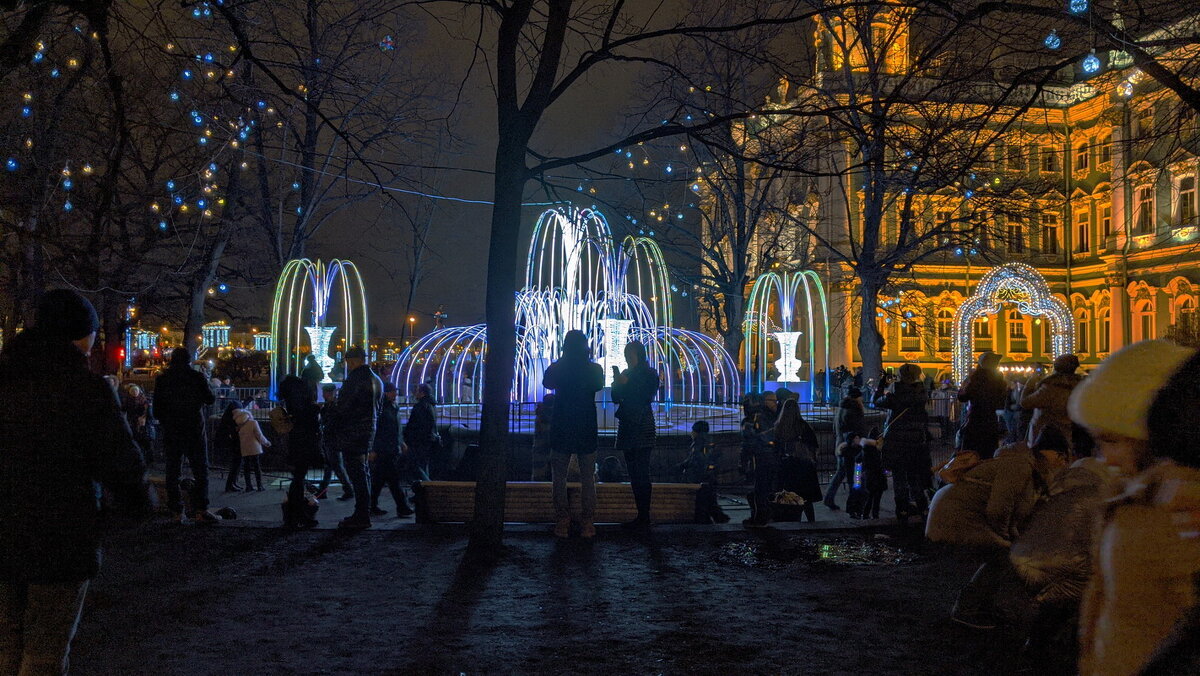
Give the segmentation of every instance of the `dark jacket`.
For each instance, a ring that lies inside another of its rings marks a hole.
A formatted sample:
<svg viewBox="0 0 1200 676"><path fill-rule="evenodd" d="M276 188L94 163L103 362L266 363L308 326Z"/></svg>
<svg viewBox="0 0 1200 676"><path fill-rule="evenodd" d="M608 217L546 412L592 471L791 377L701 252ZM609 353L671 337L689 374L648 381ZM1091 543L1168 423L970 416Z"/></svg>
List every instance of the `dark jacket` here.
<svg viewBox="0 0 1200 676"><path fill-rule="evenodd" d="M838 439L844 439L846 433L850 431L856 432L862 436L866 436L865 408L861 400L845 397L840 403L836 418Z"/></svg>
<svg viewBox="0 0 1200 676"><path fill-rule="evenodd" d="M861 462L862 470L861 479L863 488L873 493L887 491L887 480L884 471L881 451L876 445L863 445L855 459L856 464Z"/></svg>
<svg viewBox="0 0 1200 676"><path fill-rule="evenodd" d="M583 358L564 357L548 366L543 377L543 387L555 391L554 406L551 414L550 443L552 452L586 454L595 452L597 448L597 428L595 402L595 394L604 387L604 373L600 366Z"/></svg>
<svg viewBox="0 0 1200 676"><path fill-rule="evenodd" d="M619 405L615 415L618 420L618 432L615 447L620 450L627 450L654 447L656 436L655 422L651 405L657 395L659 387L659 377L655 370L644 364L637 367L628 369L622 374L629 379L624 385L614 382L611 391L612 400Z"/></svg>
<svg viewBox="0 0 1200 676"><path fill-rule="evenodd" d="M680 466L682 473L682 478L685 483L715 483L722 455L720 450L714 448L708 435L702 434L692 439L688 456Z"/></svg>
<svg viewBox="0 0 1200 676"><path fill-rule="evenodd" d="M306 402L302 405L287 407L286 411L293 426L287 436L288 463L294 467L322 467L325 462L322 450L322 439L321 406L313 402Z"/></svg>
<svg viewBox="0 0 1200 676"><path fill-rule="evenodd" d="M84 355L70 343L44 339L31 329L15 338L0 356L0 396L5 403L0 409L0 579L12 582L75 582L93 578L100 566L100 482L127 507L148 512L143 458L120 411L116 395L102 378L88 371Z"/></svg>
<svg viewBox="0 0 1200 676"><path fill-rule="evenodd" d="M876 407L890 410L887 425L887 445L897 451L906 450L915 446L924 447L928 428L928 417L926 409L928 394L924 384L920 382L896 382L892 392L877 395L875 401Z"/></svg>
<svg viewBox="0 0 1200 676"><path fill-rule="evenodd" d="M417 454L428 453L434 442L434 436L436 432L436 410L432 401L428 396L415 401L403 431L403 437L406 444L410 447L411 451Z"/></svg>
<svg viewBox="0 0 1200 676"><path fill-rule="evenodd" d="M153 403L154 416L166 431L172 434L202 436L204 424L204 407L215 403L215 397L205 377L200 373L186 366L172 366L156 379Z"/></svg>
<svg viewBox="0 0 1200 676"><path fill-rule="evenodd" d="M400 422L399 418L400 408L396 402L384 400L381 407L376 432L373 450L378 456L393 459L397 458L400 453Z"/></svg>
<svg viewBox="0 0 1200 676"><path fill-rule="evenodd" d="M332 435L332 446L336 451L352 455L360 455L370 453L379 413L383 398L383 383L366 364L350 372L342 386L327 429Z"/></svg>
<svg viewBox="0 0 1200 676"><path fill-rule="evenodd" d="M996 450L999 443L1001 430L996 411L1003 409L1008 396L1007 384L999 372L991 369L978 368L968 376L958 394L958 401L969 403L962 416L960 443L961 449L977 451L986 457Z"/></svg>
<svg viewBox="0 0 1200 676"><path fill-rule="evenodd" d="M809 503L820 502L823 498L816 467L810 459L804 455L792 455L782 459L779 472L779 487L783 490L794 492Z"/></svg>

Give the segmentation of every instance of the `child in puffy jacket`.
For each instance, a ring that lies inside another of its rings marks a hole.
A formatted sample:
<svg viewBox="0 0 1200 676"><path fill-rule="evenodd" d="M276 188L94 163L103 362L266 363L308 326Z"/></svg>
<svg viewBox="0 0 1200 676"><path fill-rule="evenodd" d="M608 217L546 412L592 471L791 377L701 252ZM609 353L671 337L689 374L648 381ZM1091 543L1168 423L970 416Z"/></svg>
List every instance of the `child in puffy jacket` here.
<svg viewBox="0 0 1200 676"><path fill-rule="evenodd" d="M258 492L264 490L259 456L263 453L263 449L271 446L270 441L263 435L260 425L253 417L250 411L243 409L238 409L234 414L234 421L237 426L246 490L251 490L251 481L252 473L256 480Z"/></svg>

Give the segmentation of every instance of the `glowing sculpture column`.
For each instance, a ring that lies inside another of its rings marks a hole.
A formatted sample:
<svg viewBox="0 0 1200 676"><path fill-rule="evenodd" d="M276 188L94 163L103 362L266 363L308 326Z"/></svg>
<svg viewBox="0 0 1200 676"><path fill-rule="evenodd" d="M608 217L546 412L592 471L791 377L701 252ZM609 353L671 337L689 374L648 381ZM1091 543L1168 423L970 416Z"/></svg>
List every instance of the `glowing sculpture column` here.
<svg viewBox="0 0 1200 676"><path fill-rule="evenodd" d="M624 348L628 341L633 319L607 318L600 322L604 333L604 343L605 353L603 361L603 367L605 375L605 386L610 388L613 380L611 367L616 366L620 372L627 368L627 363L624 356Z"/></svg>
<svg viewBox="0 0 1200 676"><path fill-rule="evenodd" d="M779 374L777 381L781 383L790 382L797 382L802 381L798 374L803 362L796 357L796 346L803 332L776 332L771 334L778 342L780 346L781 356L774 364Z"/></svg>
<svg viewBox="0 0 1200 676"><path fill-rule="evenodd" d="M303 327L309 335L313 353L325 374L323 382L327 383L332 382L331 373L335 363L333 358L328 355L328 350L333 334L337 327L316 325Z"/></svg>

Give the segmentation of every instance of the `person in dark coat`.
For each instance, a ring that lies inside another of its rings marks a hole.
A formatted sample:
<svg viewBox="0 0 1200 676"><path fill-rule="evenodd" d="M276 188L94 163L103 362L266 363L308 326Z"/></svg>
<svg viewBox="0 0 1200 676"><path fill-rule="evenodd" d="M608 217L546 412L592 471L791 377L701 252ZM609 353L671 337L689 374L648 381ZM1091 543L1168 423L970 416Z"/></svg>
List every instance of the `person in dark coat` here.
<svg viewBox="0 0 1200 676"><path fill-rule="evenodd" d="M624 347L624 354L628 368L621 373L613 366L612 400L617 404L618 431L615 448L624 452L634 498L638 514L636 520L623 524L629 528L643 528L650 525L650 510L652 487L650 477L650 457L656 441L656 428L652 405L659 388L659 375L648 365L644 343L630 342Z"/></svg>
<svg viewBox="0 0 1200 676"><path fill-rule="evenodd" d="M710 426L706 420L697 420L692 425L689 455L679 467L684 483L701 484L697 494L694 521L701 524L720 523L727 523L730 519L719 506L716 489L720 460L722 456L721 451L714 447L709 436Z"/></svg>
<svg viewBox="0 0 1200 676"><path fill-rule="evenodd" d="M191 355L188 349L181 347L172 352L169 367L157 378L154 394L153 411L163 430L168 506L176 522L185 519L180 489L180 478L183 457L187 457L194 479L194 486L189 497L192 518L198 523L213 524L220 520L208 510L208 462L204 436L204 408L215 403L215 397L208 383L202 374L191 368Z"/></svg>
<svg viewBox="0 0 1200 676"><path fill-rule="evenodd" d="M906 523L908 518L924 514L928 507L928 491L931 487L931 473L932 461L928 441L928 416L927 412L928 392L923 382L921 368L915 364L903 364L899 371L899 381L893 384L890 391L879 394L874 402L877 408L887 409L889 413L886 425L887 454L893 475L893 486L896 514L900 523Z"/></svg>
<svg viewBox="0 0 1200 676"><path fill-rule="evenodd" d="M370 481L367 460L374 440L379 411L383 400L383 383L366 362L366 352L361 346L351 346L344 355L347 375L342 387L327 430L332 433L334 450L343 456L355 496L355 509L351 516L342 520L338 527L349 529L370 528Z"/></svg>
<svg viewBox="0 0 1200 676"><path fill-rule="evenodd" d="M853 432L863 437L866 433L865 409L861 389L851 386L846 397L840 402L836 418L835 433L840 440L848 433ZM823 502L831 510L839 510L836 500L837 492L843 482L851 484L853 480L853 456L846 457L837 453L837 464L835 473L831 480Z"/></svg>
<svg viewBox="0 0 1200 676"><path fill-rule="evenodd" d="M554 391L554 405L551 415L550 436L551 463L555 517L554 535L560 538L568 538L571 520L568 508L567 475L572 453L577 457L581 486L581 536L585 538L595 537L595 528L593 522L596 508L595 463L598 436L594 395L604 387L604 374L601 366L591 361L587 336L580 330L567 331L563 341L561 357L547 368L543 377L543 387Z"/></svg>
<svg viewBox="0 0 1200 676"><path fill-rule="evenodd" d="M403 429L403 436L415 481L430 481L430 465L433 454L438 444L436 425L436 410L432 398L432 388L427 384L423 383L417 387L416 396L408 420Z"/></svg>
<svg viewBox="0 0 1200 676"><path fill-rule="evenodd" d="M105 380L89 371L86 357L94 341L99 322L89 301L71 290L46 292L37 309L35 325L15 337L0 354L0 396L5 403L0 409L0 674L67 674L71 642L77 629L90 580L97 574L100 565L101 505L97 484L102 484L122 508L147 516L152 508L142 456L119 407L117 397Z"/></svg>
<svg viewBox="0 0 1200 676"><path fill-rule="evenodd" d="M1019 401L1019 406L1027 410L1033 410L1029 428L1023 431L1022 438L1026 438L1031 442L1037 439L1045 429L1052 427L1069 442L1073 437L1073 426L1067 411L1067 405L1073 391L1084 378L1076 372L1080 366L1078 357L1073 354L1064 354L1055 359L1052 373L1033 384L1024 392Z"/></svg>
<svg viewBox="0 0 1200 676"><path fill-rule="evenodd" d="M300 375L301 379L309 386L315 398L320 384L324 379L325 374L318 362L315 355L309 354L306 359L306 364Z"/></svg>
<svg viewBox="0 0 1200 676"><path fill-rule="evenodd" d="M389 382L384 384L384 400L381 409L371 456L371 502L370 513L374 516L381 516L387 514L386 510L379 508L378 504L382 491L385 486L389 489L396 506L398 516L405 517L412 515L413 511L408 503L407 496L400 484L402 459L399 415L400 409L396 402L397 388L393 383Z"/></svg>
<svg viewBox="0 0 1200 676"><path fill-rule="evenodd" d="M856 515L864 519L879 519L879 510L883 494L887 489L887 478L884 470L882 454L878 441L862 439L855 437L847 441L852 445L860 445L861 449L856 456L855 464L861 466L861 487L867 494L860 514Z"/></svg>
<svg viewBox="0 0 1200 676"><path fill-rule="evenodd" d="M816 467L806 451L795 453L788 453L783 456L780 462L779 479L779 488L796 494L805 501L802 507L802 513L809 523L815 522L815 503L823 499Z"/></svg>
<svg viewBox="0 0 1200 676"><path fill-rule="evenodd" d="M237 492L242 490L242 486L236 483L242 464L242 458L237 424L234 419L234 414L238 409L237 402L228 402L215 430L213 444L219 455L223 454L230 460L225 489L226 492Z"/></svg>
<svg viewBox="0 0 1200 676"><path fill-rule="evenodd" d="M316 504L314 499L311 503L306 493L306 478L310 469L324 466L325 460L322 441L321 410L315 400L315 394L306 382L293 375L288 375L279 384L280 399L291 427L287 434L287 461L293 473L284 510L284 526L290 528L300 527L307 528L315 527L318 523L314 516Z"/></svg>
<svg viewBox="0 0 1200 676"><path fill-rule="evenodd" d="M964 409L959 435L958 449L978 452L981 458L990 458L998 447L1004 432L995 413L1004 408L1008 394L1007 383L998 370L1000 356L993 352L984 352L979 359L979 365L964 381L958 395L958 401L969 404Z"/></svg>
<svg viewBox="0 0 1200 676"><path fill-rule="evenodd" d="M818 440L815 432L809 423L802 416L797 399L789 397L783 401L778 417L774 422L774 444L781 455L798 455L805 452L815 463L818 446Z"/></svg>

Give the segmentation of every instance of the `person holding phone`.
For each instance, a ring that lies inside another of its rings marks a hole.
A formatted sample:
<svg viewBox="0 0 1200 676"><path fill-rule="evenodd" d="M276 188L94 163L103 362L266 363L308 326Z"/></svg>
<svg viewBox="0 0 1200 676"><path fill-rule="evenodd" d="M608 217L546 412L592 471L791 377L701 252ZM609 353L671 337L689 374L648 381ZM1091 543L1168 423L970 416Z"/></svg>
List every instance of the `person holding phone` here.
<svg viewBox="0 0 1200 676"><path fill-rule="evenodd" d="M659 375L648 365L644 343L630 342L624 347L624 354L628 367L622 372L614 365L613 371L612 399L618 406L615 416L619 422L615 448L623 451L638 515L636 519L623 525L632 529L641 529L650 526L650 508L652 487L649 474L650 456L655 445L656 433L652 405L659 388Z"/></svg>

